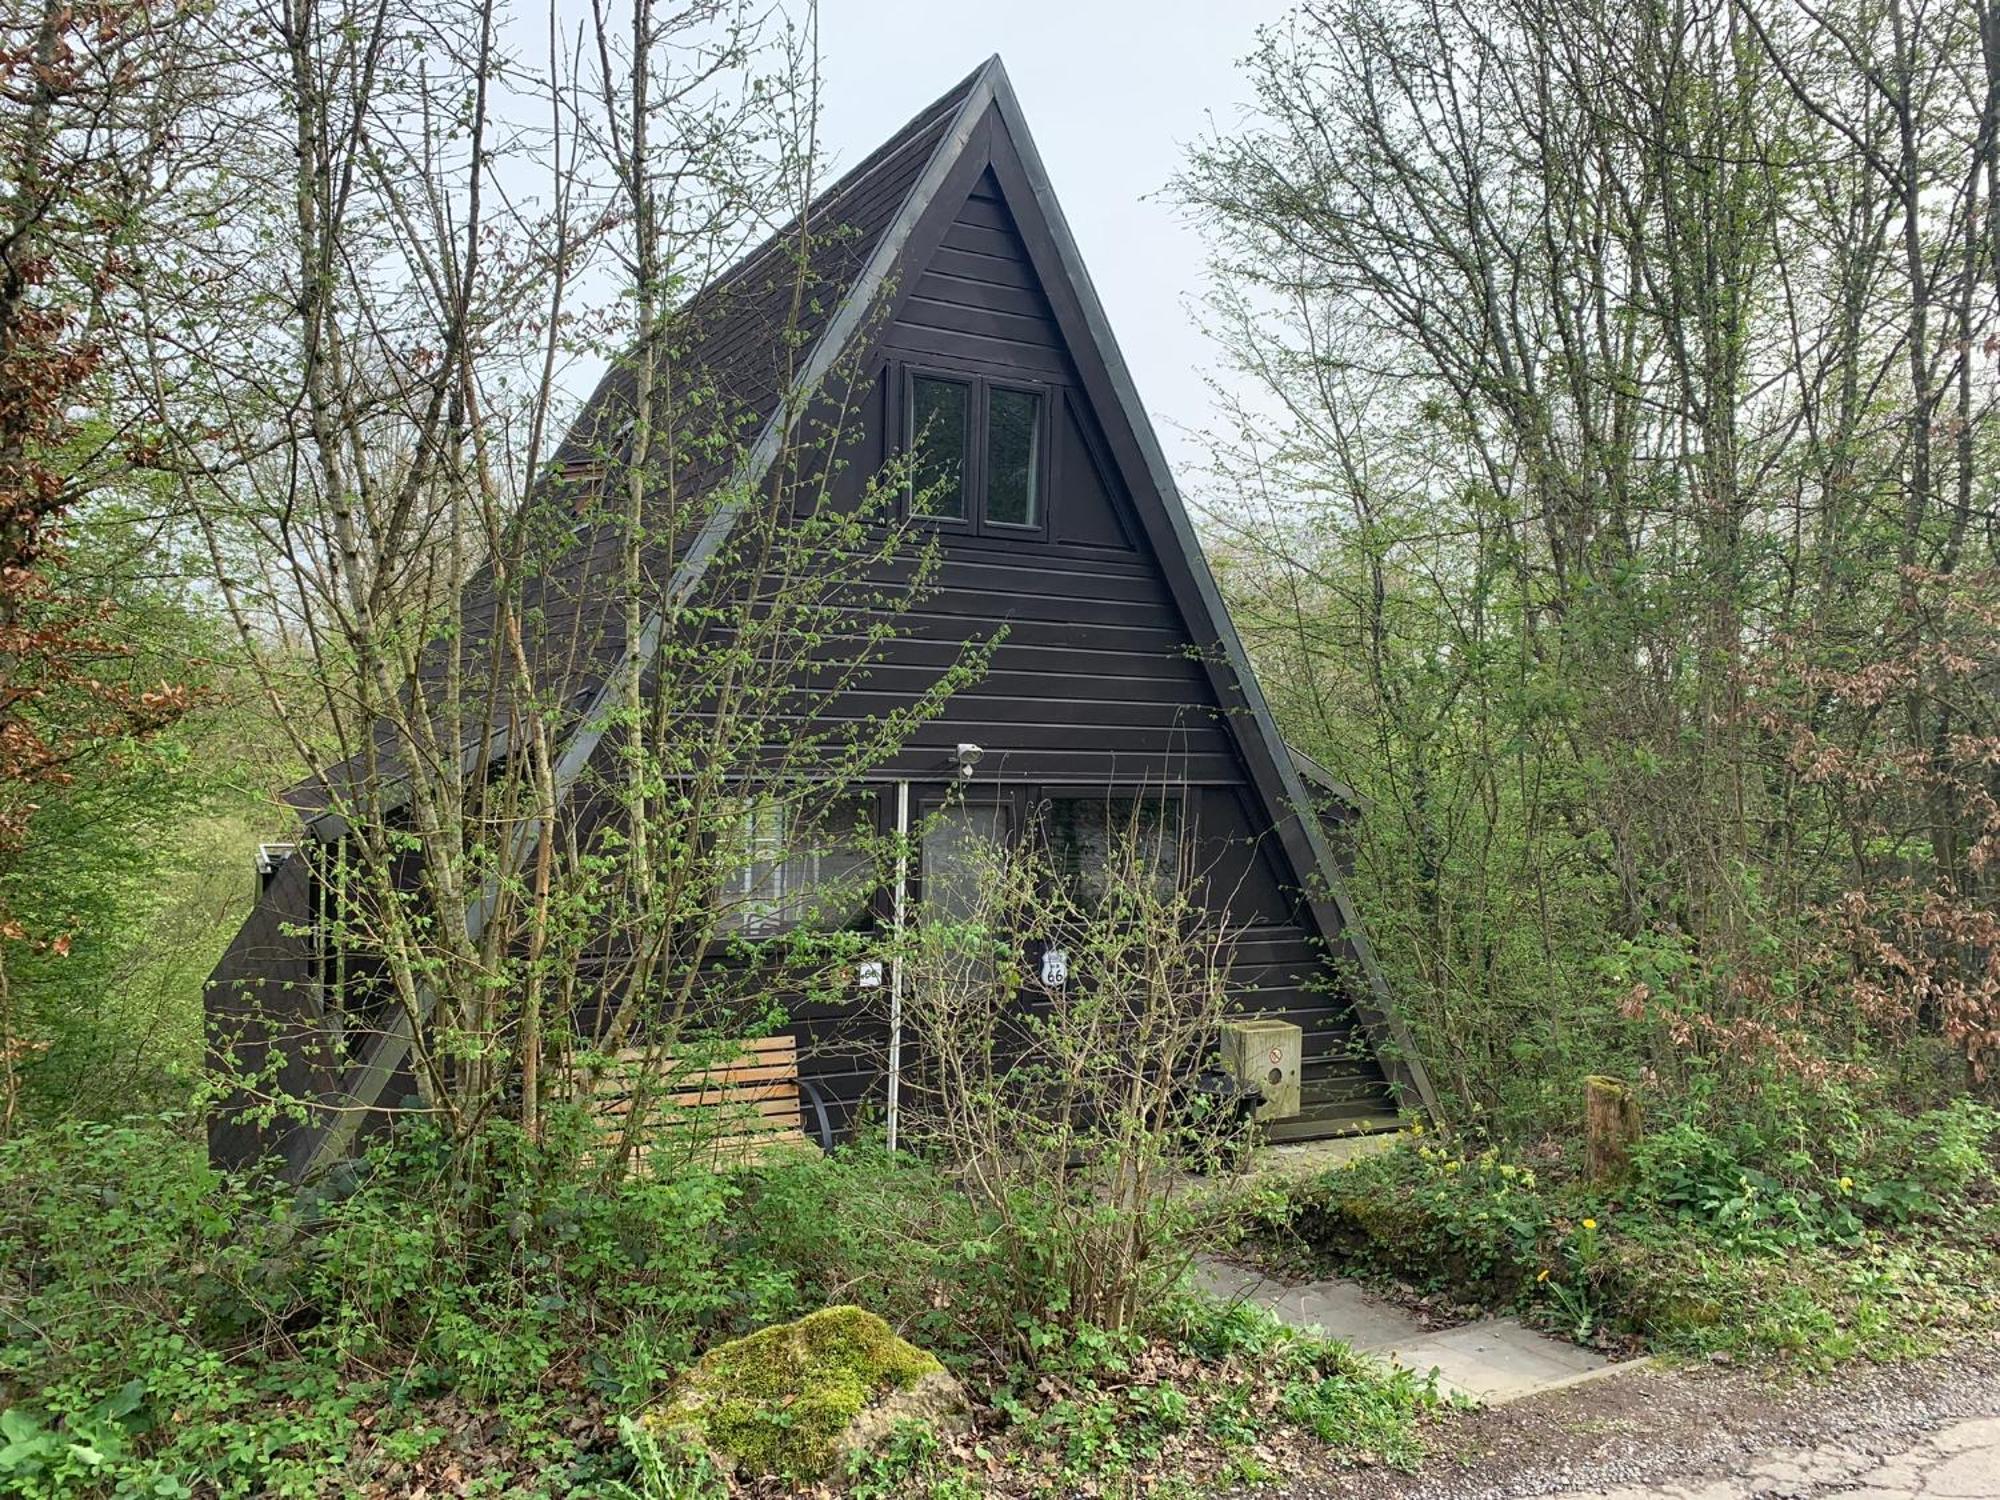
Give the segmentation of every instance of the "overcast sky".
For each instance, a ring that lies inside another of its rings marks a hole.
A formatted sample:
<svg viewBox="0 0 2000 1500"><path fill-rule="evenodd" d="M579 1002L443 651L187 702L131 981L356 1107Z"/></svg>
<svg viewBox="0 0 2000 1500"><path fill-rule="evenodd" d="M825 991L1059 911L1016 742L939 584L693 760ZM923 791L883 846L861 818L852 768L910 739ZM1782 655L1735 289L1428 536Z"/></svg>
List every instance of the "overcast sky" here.
<svg viewBox="0 0 2000 1500"><path fill-rule="evenodd" d="M1184 486L1191 480L1179 427L1201 425L1210 405L1201 377L1214 360L1189 308L1204 286L1201 241L1165 201L1143 201L1163 188L1211 116L1227 124L1249 92L1235 65L1252 47L1255 27L1285 13L1281 0L1014 0L977 6L941 0L820 0L824 135L837 170L853 165L915 113L995 52L1000 54L1137 385Z"/></svg>

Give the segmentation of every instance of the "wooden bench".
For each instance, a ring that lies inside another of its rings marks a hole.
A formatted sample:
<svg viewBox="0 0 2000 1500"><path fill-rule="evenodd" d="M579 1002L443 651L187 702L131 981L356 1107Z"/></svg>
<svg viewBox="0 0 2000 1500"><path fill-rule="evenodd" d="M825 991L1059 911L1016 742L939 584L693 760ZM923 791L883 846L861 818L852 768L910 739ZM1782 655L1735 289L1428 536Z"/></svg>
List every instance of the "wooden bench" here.
<svg viewBox="0 0 2000 1500"><path fill-rule="evenodd" d="M752 1162L771 1151L808 1142L801 1096L796 1039L789 1034L721 1043L713 1054L718 1060L707 1066L686 1066L679 1054L635 1047L622 1050L596 1081L591 1112L609 1141L617 1139L633 1106L635 1092L649 1070L663 1075L646 1105L650 1113L633 1156L640 1171L654 1154L684 1163L706 1158L716 1165Z"/></svg>

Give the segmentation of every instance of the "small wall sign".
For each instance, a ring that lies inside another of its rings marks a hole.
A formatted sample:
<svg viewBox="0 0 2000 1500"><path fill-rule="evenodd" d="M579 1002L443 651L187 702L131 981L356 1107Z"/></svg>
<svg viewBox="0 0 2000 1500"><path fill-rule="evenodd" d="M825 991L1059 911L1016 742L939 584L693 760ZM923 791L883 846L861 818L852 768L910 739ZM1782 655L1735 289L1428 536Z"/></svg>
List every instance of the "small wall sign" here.
<svg viewBox="0 0 2000 1500"><path fill-rule="evenodd" d="M1044 987L1053 989L1065 985L1067 977L1067 951L1057 948L1048 948L1043 951L1041 959L1041 981Z"/></svg>
<svg viewBox="0 0 2000 1500"><path fill-rule="evenodd" d="M864 989L880 988L883 983L883 963L879 960L865 960L860 962L857 968L857 986Z"/></svg>

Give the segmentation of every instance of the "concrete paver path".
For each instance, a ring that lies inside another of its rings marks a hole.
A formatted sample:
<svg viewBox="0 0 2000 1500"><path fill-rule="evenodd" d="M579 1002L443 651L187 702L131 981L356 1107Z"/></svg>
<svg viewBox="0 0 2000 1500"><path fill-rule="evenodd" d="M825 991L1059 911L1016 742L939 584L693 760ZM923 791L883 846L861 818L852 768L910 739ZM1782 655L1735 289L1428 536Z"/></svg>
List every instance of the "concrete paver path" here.
<svg viewBox="0 0 2000 1500"><path fill-rule="evenodd" d="M1222 1301L1254 1301L1287 1325L1348 1343L1351 1347L1422 1375L1436 1371L1440 1391L1492 1405L1576 1384L1628 1368L1578 1346L1544 1336L1513 1319L1489 1319L1447 1330L1428 1329L1409 1313L1349 1281L1333 1280L1293 1285L1227 1262L1206 1258L1197 1262L1193 1274L1197 1289Z"/></svg>
<svg viewBox="0 0 2000 1500"><path fill-rule="evenodd" d="M1557 1500L1768 1500L1820 1500L1820 1496L1850 1500L2000 1500L2000 1416L1949 1422L1902 1451L1886 1455L1850 1443L1832 1442L1810 1449L1781 1449L1762 1455L1734 1475L1690 1482L1565 1491Z"/></svg>

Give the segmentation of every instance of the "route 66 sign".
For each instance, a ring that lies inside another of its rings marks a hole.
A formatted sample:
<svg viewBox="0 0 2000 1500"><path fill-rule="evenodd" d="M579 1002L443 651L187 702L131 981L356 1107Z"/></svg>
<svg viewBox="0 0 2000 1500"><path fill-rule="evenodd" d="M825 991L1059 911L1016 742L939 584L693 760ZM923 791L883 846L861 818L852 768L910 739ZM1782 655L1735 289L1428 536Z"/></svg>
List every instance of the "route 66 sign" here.
<svg viewBox="0 0 2000 1500"><path fill-rule="evenodd" d="M1061 988L1067 980L1067 951L1057 948L1048 948L1043 951L1041 959L1041 982L1045 988Z"/></svg>

